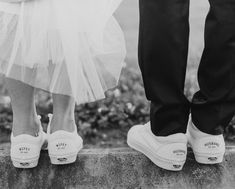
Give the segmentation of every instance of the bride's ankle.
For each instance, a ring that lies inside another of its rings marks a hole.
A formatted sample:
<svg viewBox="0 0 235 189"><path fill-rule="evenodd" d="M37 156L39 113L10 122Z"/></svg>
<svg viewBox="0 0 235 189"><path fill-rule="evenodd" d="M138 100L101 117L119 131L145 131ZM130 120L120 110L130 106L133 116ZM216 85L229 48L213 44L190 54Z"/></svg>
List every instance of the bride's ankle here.
<svg viewBox="0 0 235 189"><path fill-rule="evenodd" d="M24 120L13 120L13 126L12 131L14 136L17 136L22 134L26 134L34 136L37 136L39 131L40 126L41 124L39 119L37 118L32 118L34 119Z"/></svg>
<svg viewBox="0 0 235 189"><path fill-rule="evenodd" d="M70 132L74 132L75 128L76 126L77 128L76 123L74 117L70 116L61 116L53 115L52 118L50 128L51 129L50 132L52 133L59 130L62 130Z"/></svg>

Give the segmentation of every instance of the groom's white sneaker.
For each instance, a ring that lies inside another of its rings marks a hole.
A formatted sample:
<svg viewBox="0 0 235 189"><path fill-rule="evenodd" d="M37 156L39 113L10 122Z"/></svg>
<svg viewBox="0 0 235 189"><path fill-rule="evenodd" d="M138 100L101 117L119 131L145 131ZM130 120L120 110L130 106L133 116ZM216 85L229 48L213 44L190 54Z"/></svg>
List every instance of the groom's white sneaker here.
<svg viewBox="0 0 235 189"><path fill-rule="evenodd" d="M147 125L138 125L131 128L128 133L127 142L130 147L142 153L148 157L153 163L162 168L168 170L175 171L181 171L185 163L187 154L187 138L185 134L179 134L181 133L171 135L166 137L158 137L153 134L150 127L150 123L145 124Z"/></svg>
<svg viewBox="0 0 235 189"><path fill-rule="evenodd" d="M196 127L192 122L191 119L189 122L187 131L188 141L193 150L195 157L195 158L198 163L205 164L213 164L222 163L225 152L225 143L223 135L212 135L202 132L198 129Z"/></svg>

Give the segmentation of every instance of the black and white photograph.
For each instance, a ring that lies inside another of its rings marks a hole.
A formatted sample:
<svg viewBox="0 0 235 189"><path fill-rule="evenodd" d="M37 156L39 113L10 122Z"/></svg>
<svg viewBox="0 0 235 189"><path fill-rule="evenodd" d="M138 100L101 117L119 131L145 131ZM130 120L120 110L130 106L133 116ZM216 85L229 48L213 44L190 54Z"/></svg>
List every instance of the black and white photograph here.
<svg viewBox="0 0 235 189"><path fill-rule="evenodd" d="M235 0L0 0L0 189L235 189Z"/></svg>

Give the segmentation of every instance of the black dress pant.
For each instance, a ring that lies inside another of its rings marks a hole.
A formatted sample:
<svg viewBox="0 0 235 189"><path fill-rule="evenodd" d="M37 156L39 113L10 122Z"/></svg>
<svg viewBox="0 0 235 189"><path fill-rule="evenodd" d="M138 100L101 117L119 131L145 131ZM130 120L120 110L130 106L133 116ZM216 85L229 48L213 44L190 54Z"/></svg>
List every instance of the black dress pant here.
<svg viewBox="0 0 235 189"><path fill-rule="evenodd" d="M235 0L209 0L210 4L210 10L206 19L205 34L205 48L201 60L198 73L198 78L200 89L194 96L192 102L188 101L184 94L184 87L188 53L189 31L189 0L140 0L140 22L139 45L139 63L143 78L147 99L151 101L151 110L150 115L152 132L158 136L165 136L176 133L185 133L187 127L189 114L191 110L193 123L202 131L214 135L221 134L232 118L235 112Z"/></svg>

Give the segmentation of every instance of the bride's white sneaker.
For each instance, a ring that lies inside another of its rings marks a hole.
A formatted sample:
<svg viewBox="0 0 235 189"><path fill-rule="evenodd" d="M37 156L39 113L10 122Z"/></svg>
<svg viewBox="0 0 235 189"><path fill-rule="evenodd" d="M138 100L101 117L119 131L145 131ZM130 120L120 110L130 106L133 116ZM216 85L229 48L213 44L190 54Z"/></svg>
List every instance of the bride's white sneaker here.
<svg viewBox="0 0 235 189"><path fill-rule="evenodd" d="M178 171L182 170L184 164L185 164L187 153L187 138L185 134L181 134L181 133L176 134L165 137L158 137L153 134L150 127L150 123L145 124L147 125L138 125L131 128L128 133L127 142L130 147L142 153L148 157L153 163L162 168L168 170L174 171Z"/></svg>
<svg viewBox="0 0 235 189"><path fill-rule="evenodd" d="M77 158L78 153L83 147L83 142L82 138L78 135L76 126L74 131L73 133L61 130L55 132L51 134L50 133L50 125L52 118L52 114L49 114L50 121L49 122L47 131L48 139L48 150L50 159L52 164L62 165L63 164L69 164L75 162Z"/></svg>
<svg viewBox="0 0 235 189"><path fill-rule="evenodd" d="M225 152L225 143L223 135L212 135L202 132L198 129L196 127L192 122L191 119L189 122L187 131L188 141L194 153L196 161L199 163L204 164L215 164L220 163L224 160L223 159Z"/></svg>
<svg viewBox="0 0 235 189"><path fill-rule="evenodd" d="M38 135L38 136L35 137L27 134L23 134L15 137L12 132L11 135L11 147L10 154L13 165L17 168L33 168L37 166L40 155L40 153L41 149L45 148L46 150L46 133L44 133L41 124ZM40 116L37 117L40 119Z"/></svg>

